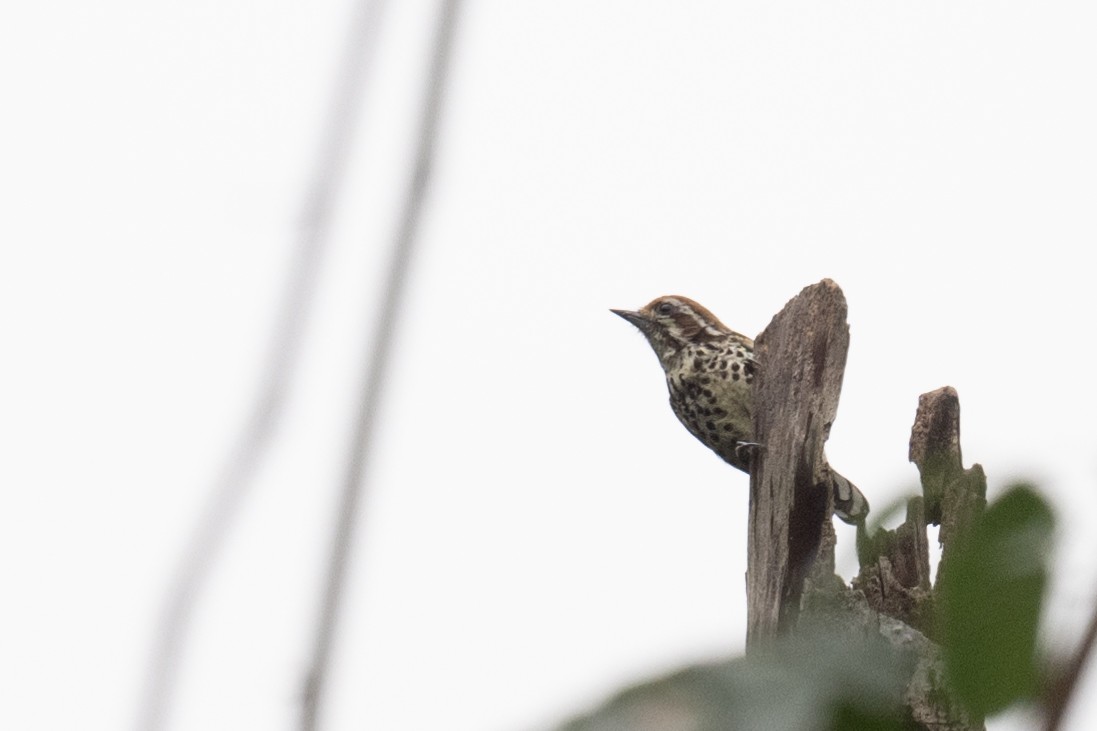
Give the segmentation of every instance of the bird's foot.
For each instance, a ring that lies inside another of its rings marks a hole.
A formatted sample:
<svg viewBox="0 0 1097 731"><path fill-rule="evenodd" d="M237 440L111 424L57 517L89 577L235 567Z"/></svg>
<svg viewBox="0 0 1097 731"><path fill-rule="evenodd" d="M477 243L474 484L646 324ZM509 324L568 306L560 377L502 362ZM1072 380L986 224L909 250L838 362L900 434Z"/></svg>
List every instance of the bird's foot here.
<svg viewBox="0 0 1097 731"><path fill-rule="evenodd" d="M762 444L753 442L745 442L739 441L734 448L736 457L744 463L748 465L752 463L754 459L764 447Z"/></svg>

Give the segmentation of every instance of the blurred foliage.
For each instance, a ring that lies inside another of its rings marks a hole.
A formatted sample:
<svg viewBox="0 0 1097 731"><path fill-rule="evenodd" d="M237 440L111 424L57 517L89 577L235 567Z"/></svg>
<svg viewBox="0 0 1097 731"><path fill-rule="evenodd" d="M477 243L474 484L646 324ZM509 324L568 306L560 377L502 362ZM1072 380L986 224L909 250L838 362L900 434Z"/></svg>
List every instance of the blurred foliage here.
<svg viewBox="0 0 1097 731"><path fill-rule="evenodd" d="M884 731L913 728L903 707L903 693L915 660L910 654L898 654L883 638L863 635L856 641L827 631L810 631L785 638L770 647L732 661L688 668L665 678L627 689L594 713L565 724L559 731L723 731L727 729L760 730L880 729Z"/></svg>
<svg viewBox="0 0 1097 731"><path fill-rule="evenodd" d="M1054 519L1050 508L1030 485L1015 485L992 503L959 543L954 559L944 570L939 582L941 602L939 619L948 674L946 678L958 697L972 712L983 715L1001 710L1016 701L1031 698L1037 693L1043 661L1037 654L1039 619L1046 586Z"/></svg>
<svg viewBox="0 0 1097 731"><path fill-rule="evenodd" d="M863 566L875 562L884 551L885 540L885 524L891 522L898 516L902 515L907 508L910 499L917 494L912 491L893 499L879 508L873 509L866 522L858 525L856 532L856 550L859 564Z"/></svg>
<svg viewBox="0 0 1097 731"><path fill-rule="evenodd" d="M722 731L728 729L842 730L865 729L982 728L981 718L1011 705L1039 697L1045 660L1037 643L1039 619L1047 581L1054 518L1048 505L1030 485L1014 485L990 505L959 540L955 556L939 579L939 619L944 643L939 656L931 657L914 645L886 640L883 632L864 632L850 614L845 623L805 621L793 635L740 659L689 668L670 676L625 690L596 711L565 724L559 731ZM915 665L935 667L942 656L944 668L941 688L931 691L932 705L940 710L942 723L920 724L913 720L910 702ZM948 708L956 700L971 716Z"/></svg>

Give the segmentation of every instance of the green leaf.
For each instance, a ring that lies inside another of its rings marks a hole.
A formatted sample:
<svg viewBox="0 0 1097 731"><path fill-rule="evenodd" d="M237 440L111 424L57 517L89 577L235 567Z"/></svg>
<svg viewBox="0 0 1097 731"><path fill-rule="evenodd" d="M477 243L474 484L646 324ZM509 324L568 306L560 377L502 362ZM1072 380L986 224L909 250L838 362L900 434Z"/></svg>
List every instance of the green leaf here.
<svg viewBox="0 0 1097 731"><path fill-rule="evenodd" d="M970 711L982 715L999 711L1017 700L1034 695L1038 680L1036 649L1039 616L1047 580L1047 564L1055 518L1045 501L1029 485L1016 485L991 504L959 544L940 576L941 612L940 623L949 682Z"/></svg>

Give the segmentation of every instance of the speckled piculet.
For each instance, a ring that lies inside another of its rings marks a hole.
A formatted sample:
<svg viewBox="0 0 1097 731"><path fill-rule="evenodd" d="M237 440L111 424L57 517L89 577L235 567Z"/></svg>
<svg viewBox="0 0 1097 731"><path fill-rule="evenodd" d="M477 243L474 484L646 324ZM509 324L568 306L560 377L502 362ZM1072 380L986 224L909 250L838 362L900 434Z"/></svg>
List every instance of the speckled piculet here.
<svg viewBox="0 0 1097 731"><path fill-rule="evenodd" d="M753 437L753 381L758 370L751 339L728 328L708 310L693 300L680 296L662 296L637 311L610 310L638 327L655 352L665 373L672 409L680 421L695 437L734 467L749 473L751 455L756 446ZM836 515L845 522L855 524L863 521L870 508L861 491L847 479L831 470Z"/></svg>

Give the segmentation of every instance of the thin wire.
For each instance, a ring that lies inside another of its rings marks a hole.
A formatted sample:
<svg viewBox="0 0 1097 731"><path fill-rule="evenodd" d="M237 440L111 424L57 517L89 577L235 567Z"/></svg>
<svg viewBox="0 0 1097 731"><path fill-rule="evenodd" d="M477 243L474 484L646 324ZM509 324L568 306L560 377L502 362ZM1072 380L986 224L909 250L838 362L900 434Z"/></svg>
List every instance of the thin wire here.
<svg viewBox="0 0 1097 731"><path fill-rule="evenodd" d="M393 244L393 256L385 285L376 334L363 361L362 383L344 476L342 497L339 505L319 617L315 631L312 662L304 683L301 723L303 731L314 731L330 667L331 647L345 586L349 552L353 542L364 484L364 469L373 444L372 436L390 361L391 349L428 184L431 177L440 111L447 79L460 0L443 0L439 13L420 120L414 168L404 202L404 208Z"/></svg>
<svg viewBox="0 0 1097 731"><path fill-rule="evenodd" d="M305 326L315 298L318 274L328 238L334 202L343 177L361 111L364 83L372 64L385 0L360 0L354 9L346 51L340 65L313 178L306 191L294 255L254 405L212 488L194 532L171 581L153 641L146 674L146 685L140 697L136 725L137 731L153 731L165 727L182 654L195 606L252 484L257 466L266 454L283 413L287 394L296 374Z"/></svg>

